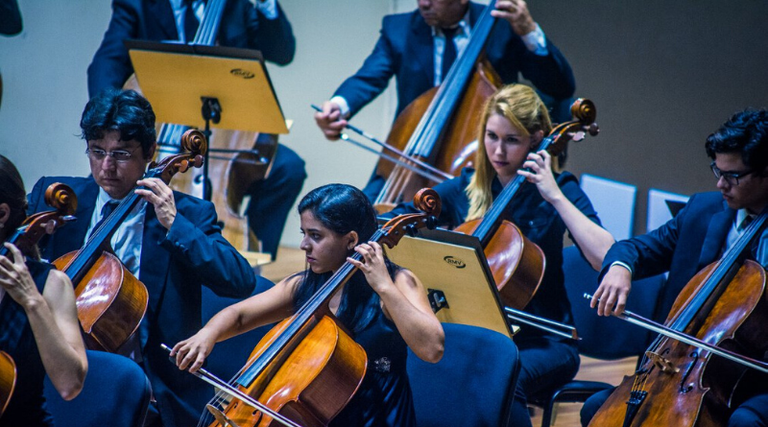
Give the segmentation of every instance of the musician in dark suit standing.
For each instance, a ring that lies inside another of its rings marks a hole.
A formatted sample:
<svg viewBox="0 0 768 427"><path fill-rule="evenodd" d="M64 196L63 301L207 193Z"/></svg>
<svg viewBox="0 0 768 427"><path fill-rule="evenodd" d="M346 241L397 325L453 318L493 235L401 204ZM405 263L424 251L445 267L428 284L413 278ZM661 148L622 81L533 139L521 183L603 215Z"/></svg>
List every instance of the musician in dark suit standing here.
<svg viewBox="0 0 768 427"><path fill-rule="evenodd" d="M210 387L198 379L173 367L159 344L173 344L196 332L201 326L201 286L207 286L219 295L231 297L248 297L253 290L257 279L247 261L221 236L214 207L211 203L172 190L158 178L141 179L156 149L155 134L155 116L149 103L135 92L110 89L89 101L82 116L81 125L92 176L86 178L66 177L45 177L39 180L29 197L29 214L45 210L44 191L51 182L62 182L72 187L78 198L77 220L40 243L43 258L53 260L84 245L86 238L106 214L105 207L126 197L134 192L143 198L129 214L113 235L111 245L115 253L129 270L145 284L149 292L148 310L136 334L120 351L140 363L149 378L157 404L150 411L149 426L194 426L207 399L211 396ZM134 189L140 184L146 189Z"/></svg>
<svg viewBox="0 0 768 427"><path fill-rule="evenodd" d="M88 87L91 98L106 88L121 88L134 71L128 53L123 41L127 39L158 41L191 42L198 26L204 17L206 3L201 0L113 0L112 7L113 11L109 26L88 70ZM295 40L291 25L277 0L255 0L255 5L247 0L227 0L222 16L216 43L223 46L261 50L264 60L287 66L294 58ZM250 227L262 243L263 250L275 257L287 216L299 194L306 176L304 161L291 149L279 144L269 175L265 180L257 181L248 189L251 199L247 212Z"/></svg>
<svg viewBox="0 0 768 427"><path fill-rule="evenodd" d="M761 213L768 205L768 110L747 111L736 114L707 139L706 150L712 161L711 168L717 180L717 192L695 194L676 216L660 228L643 235L615 243L606 255L600 277L600 284L591 303L602 316L624 311L632 280L669 272L656 321L663 322L680 292L696 273L717 260L735 243L753 217ZM764 379L750 371L732 396L735 410L731 415L728 425L732 427L765 426L768 422L768 388ZM768 232L764 228L752 250L752 257L764 267L768 267ZM600 393L587 400L582 410L582 424L586 426L601 405L608 397L609 393Z"/></svg>
<svg viewBox="0 0 768 427"><path fill-rule="evenodd" d="M323 110L315 115L316 122L328 139L336 140L351 117L385 90L392 76L396 78L398 104L396 115L420 95L443 82L452 62L466 47L471 30L486 6L465 0L418 0L418 9L410 13L396 14L384 17L379 40L371 53L356 74L344 81L330 100L324 103ZM499 18L485 45L485 54L504 83L516 83L521 75L532 82L540 92L556 100L567 99L573 95L575 88L574 76L568 62L531 16L524 0L500 0L495 2L494 17ZM364 191L372 200L380 192L384 179L374 175Z"/></svg>

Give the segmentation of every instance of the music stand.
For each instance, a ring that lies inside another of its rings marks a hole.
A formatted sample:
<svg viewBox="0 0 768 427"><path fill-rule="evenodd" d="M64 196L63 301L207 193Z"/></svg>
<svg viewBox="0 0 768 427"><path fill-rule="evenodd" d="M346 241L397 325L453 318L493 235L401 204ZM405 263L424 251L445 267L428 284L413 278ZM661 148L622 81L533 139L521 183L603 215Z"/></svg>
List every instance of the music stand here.
<svg viewBox="0 0 768 427"><path fill-rule="evenodd" d="M128 49L137 79L144 95L152 105L158 121L200 128L204 126L206 137L210 137L210 127L274 134L287 134L288 128L260 52L253 50L226 47L153 42L140 40L125 40L125 44ZM209 153L218 149L210 148L205 155L203 170L203 198L210 200L210 184L208 180L208 169ZM240 150L219 150L230 153Z"/></svg>
<svg viewBox="0 0 768 427"><path fill-rule="evenodd" d="M506 316L492 275L479 240L475 237L442 229L429 230L421 228L416 237L403 237L395 248L387 250L387 256L395 263L410 270L417 276L427 289L429 301L439 320L444 323L455 323L478 326L498 332L511 337L517 332L517 327L511 327Z"/></svg>

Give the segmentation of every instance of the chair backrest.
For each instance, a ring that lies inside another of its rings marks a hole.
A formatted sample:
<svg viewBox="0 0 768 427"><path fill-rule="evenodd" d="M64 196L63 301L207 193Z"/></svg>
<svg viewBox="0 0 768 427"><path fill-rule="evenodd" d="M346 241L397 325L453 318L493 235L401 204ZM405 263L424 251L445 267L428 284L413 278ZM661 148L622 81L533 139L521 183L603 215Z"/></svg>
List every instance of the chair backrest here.
<svg viewBox="0 0 768 427"><path fill-rule="evenodd" d="M409 350L407 369L413 395L417 422L420 427L454 426L473 427L490 426L495 427L507 425L508 409L513 394L519 368L517 348L510 338L494 331L474 326L444 323L445 349L443 359L435 364L422 361Z"/></svg>
<svg viewBox="0 0 768 427"><path fill-rule="evenodd" d="M271 329L273 325L267 325L218 343L206 360L205 369L222 379L228 382L246 362L251 352L265 334ZM221 310L240 301L241 299L218 296L205 286L202 290L202 319L203 325ZM258 276L257 284L252 295L264 292L275 285L268 280Z"/></svg>
<svg viewBox="0 0 768 427"><path fill-rule="evenodd" d="M564 249L563 267L565 275L565 286L571 306L576 328L581 339L578 344L580 353L590 357L605 359L615 359L639 355L644 352L655 334L617 318L598 316L595 310L589 307L589 302L582 297L584 293L593 294L597 288L598 274L582 256L574 245ZM627 309L648 318L652 318L665 278L662 274L649 278L633 281L632 288L627 304Z"/></svg>
<svg viewBox="0 0 768 427"><path fill-rule="evenodd" d="M64 401L46 376L44 390L48 411L52 414L56 427L106 426L117 427L141 427L146 415L151 394L149 381L141 368L133 361L123 356L99 351L86 350L89 367L82 391L76 398L70 401Z"/></svg>

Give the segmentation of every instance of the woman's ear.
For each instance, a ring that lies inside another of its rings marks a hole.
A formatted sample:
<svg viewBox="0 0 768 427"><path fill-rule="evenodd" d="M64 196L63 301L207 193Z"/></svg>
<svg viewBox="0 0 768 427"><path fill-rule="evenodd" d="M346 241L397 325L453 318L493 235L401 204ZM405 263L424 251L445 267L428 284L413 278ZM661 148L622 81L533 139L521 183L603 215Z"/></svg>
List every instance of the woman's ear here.
<svg viewBox="0 0 768 427"><path fill-rule="evenodd" d="M358 244L359 237L356 231L355 232L354 230L349 232L346 236L347 240L347 250L353 250Z"/></svg>
<svg viewBox="0 0 768 427"><path fill-rule="evenodd" d="M10 216L10 211L11 213L10 207L7 203L3 203L1 204L0 205L0 227L4 227L5 223L9 220Z"/></svg>
<svg viewBox="0 0 768 427"><path fill-rule="evenodd" d="M531 134L530 141L531 144L530 151L538 151L538 147L539 147L541 142L543 139L543 130L539 130Z"/></svg>

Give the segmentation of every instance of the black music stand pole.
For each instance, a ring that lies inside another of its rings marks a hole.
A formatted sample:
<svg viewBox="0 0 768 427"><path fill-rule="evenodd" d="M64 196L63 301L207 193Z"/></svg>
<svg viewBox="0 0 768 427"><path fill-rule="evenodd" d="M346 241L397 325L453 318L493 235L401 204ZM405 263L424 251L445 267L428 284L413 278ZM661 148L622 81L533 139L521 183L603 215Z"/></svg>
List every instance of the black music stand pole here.
<svg viewBox="0 0 768 427"><path fill-rule="evenodd" d="M211 140L211 136L210 123L218 124L220 122L222 109L218 99L214 97L201 97L202 105L201 110L202 116L205 121L205 127L204 134L207 141ZM212 188L209 176L209 170L210 150L206 150L204 157L202 180L202 187L203 199L209 201L212 199Z"/></svg>

